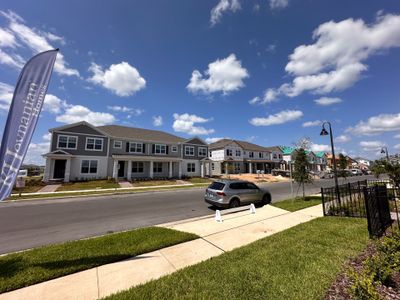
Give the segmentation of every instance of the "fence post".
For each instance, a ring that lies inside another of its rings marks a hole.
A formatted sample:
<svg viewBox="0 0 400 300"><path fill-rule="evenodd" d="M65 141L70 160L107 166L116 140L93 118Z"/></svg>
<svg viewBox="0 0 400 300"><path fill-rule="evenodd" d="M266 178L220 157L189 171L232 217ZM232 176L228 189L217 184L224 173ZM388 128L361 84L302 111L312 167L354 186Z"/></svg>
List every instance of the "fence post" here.
<svg viewBox="0 0 400 300"><path fill-rule="evenodd" d="M349 204L351 208L352 216L355 217L354 212L353 204L352 200L351 189L351 184L349 183L348 182L347 186L349 197L350 202ZM350 212L350 209L349 210Z"/></svg>
<svg viewBox="0 0 400 300"><path fill-rule="evenodd" d="M367 222L369 234L369 237L372 238L373 236L372 232L371 219L370 211L369 207L368 194L368 189L369 188L365 187L363 189L365 204L367 218Z"/></svg>
<svg viewBox="0 0 400 300"><path fill-rule="evenodd" d="M323 215L326 216L325 205L324 196L324 192L322 186L321 188L321 193L322 203L323 211Z"/></svg>

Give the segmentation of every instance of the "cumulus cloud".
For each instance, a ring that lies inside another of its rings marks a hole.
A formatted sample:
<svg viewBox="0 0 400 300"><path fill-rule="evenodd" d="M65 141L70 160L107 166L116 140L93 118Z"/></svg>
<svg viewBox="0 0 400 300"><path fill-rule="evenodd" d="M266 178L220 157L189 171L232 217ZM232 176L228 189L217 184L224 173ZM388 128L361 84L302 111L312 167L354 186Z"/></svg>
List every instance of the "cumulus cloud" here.
<svg viewBox="0 0 400 300"><path fill-rule="evenodd" d="M393 148L397 150L400 150L400 144L396 144Z"/></svg>
<svg viewBox="0 0 400 300"><path fill-rule="evenodd" d="M234 12L241 9L241 6L239 0L220 0L216 6L212 8L211 13L210 20L211 26L213 26L220 22L221 18L224 13L229 11Z"/></svg>
<svg viewBox="0 0 400 300"><path fill-rule="evenodd" d="M206 138L205 141L209 144L211 144L223 139L231 139L228 137L208 137L210 138Z"/></svg>
<svg viewBox="0 0 400 300"><path fill-rule="evenodd" d="M312 143L311 146L311 151L316 152L320 152L320 151L324 152L328 152L332 149L331 148L329 145L323 144L316 144Z"/></svg>
<svg viewBox="0 0 400 300"><path fill-rule="evenodd" d="M10 85L2 82L0 82L0 110L4 110L8 111L12 100L14 88Z"/></svg>
<svg viewBox="0 0 400 300"><path fill-rule="evenodd" d="M61 113L62 110L68 106L67 102L66 101L61 99L56 96L51 94L47 94L43 105L43 111L46 111L53 114L57 114Z"/></svg>
<svg viewBox="0 0 400 300"><path fill-rule="evenodd" d="M199 70L194 70L191 77L190 82L187 86L187 88L190 92L195 93L201 92L205 94L209 94L217 92L221 92L225 95L238 90L244 86L243 80L249 76L248 71L241 65L241 61L237 60L235 54L231 54L226 58L220 60L218 59L208 65L208 69L204 72L204 76Z"/></svg>
<svg viewBox="0 0 400 300"><path fill-rule="evenodd" d="M133 108L124 106L120 106L117 105L113 106L107 106L107 110L108 109L115 112L126 113L130 115L137 116L139 116L143 114L144 112L144 110L139 108Z"/></svg>
<svg viewBox="0 0 400 300"><path fill-rule="evenodd" d="M262 98L257 96L250 100L249 103L253 105L260 105L272 103L272 102L277 101L276 96L276 91L272 89L267 89L264 93L264 94Z"/></svg>
<svg viewBox="0 0 400 300"><path fill-rule="evenodd" d="M365 152L366 151L375 151L379 150L386 145L384 143L380 141L361 141L359 144Z"/></svg>
<svg viewBox="0 0 400 300"><path fill-rule="evenodd" d="M206 135L210 134L214 132L214 129L207 129L201 126L195 126L196 123L206 123L212 120L213 119L208 119L195 115L191 115L186 113L184 114L180 114L174 113L173 115L174 119L173 128L176 132L183 132L192 135Z"/></svg>
<svg viewBox="0 0 400 300"><path fill-rule="evenodd" d="M325 94L346 89L354 85L368 68L365 62L370 56L380 53L384 50L400 46L400 15L387 14L378 16L374 23L368 25L361 19L356 20L351 18L338 22L331 21L321 24L313 33L314 44L298 46L289 57L289 61L285 68L286 72L295 78L291 83L285 83L275 90L275 98L282 94L291 97L297 96L304 92L309 92L317 94Z"/></svg>
<svg viewBox="0 0 400 300"><path fill-rule="evenodd" d="M49 152L50 146L50 142L41 142L39 143L30 143L25 158L23 162L25 164L29 164L44 165L44 160L41 155L46 153Z"/></svg>
<svg viewBox="0 0 400 300"><path fill-rule="evenodd" d="M162 126L163 124L163 120L162 116L153 116L153 126L158 127L158 126Z"/></svg>
<svg viewBox="0 0 400 300"><path fill-rule="evenodd" d="M345 143L350 141L352 139L347 135L341 135L337 137L336 136L335 141L337 143Z"/></svg>
<svg viewBox="0 0 400 300"><path fill-rule="evenodd" d="M385 132L396 131L400 131L400 113L395 114L382 114L375 116L371 117L366 121L360 121L356 126L347 128L346 131L355 135L364 135L368 136L373 135L377 135Z"/></svg>
<svg viewBox="0 0 400 300"><path fill-rule="evenodd" d="M274 10L286 8L289 4L289 0L269 0L269 5L271 10Z"/></svg>
<svg viewBox="0 0 400 300"><path fill-rule="evenodd" d="M101 86L111 91L115 94L119 96L124 97L130 96L142 89L146 87L146 80L139 74L138 70L126 62L122 62L118 64L112 64L109 68L104 70L99 64L92 63L88 70L93 73L92 77L88 78L88 81Z"/></svg>
<svg viewBox="0 0 400 300"><path fill-rule="evenodd" d="M80 105L70 105L65 111L62 115L58 115L56 118L57 123L58 122L70 124L68 123L74 123L84 121L86 121L96 126L106 125L115 122L115 118L112 114L101 112L93 112L88 108L84 106Z"/></svg>
<svg viewBox="0 0 400 300"><path fill-rule="evenodd" d="M322 106L327 106L335 104L343 102L342 101L342 99L335 97L336 98L326 97L322 97L318 99L315 99L314 101L315 103Z"/></svg>
<svg viewBox="0 0 400 300"><path fill-rule="evenodd" d="M319 126L323 123L321 122L323 121L317 120L313 121L308 121L303 123L302 126L303 127L308 127Z"/></svg>
<svg viewBox="0 0 400 300"><path fill-rule="evenodd" d="M0 59L0 63L8 65L20 69L23 65L25 60L15 51L19 50L30 49L33 54L53 49L58 47L53 46L50 42L59 42L61 45L65 43L64 38L49 32L45 32L37 29L28 27L25 23L24 19L12 11L5 12L0 10L0 14L9 21L7 28L2 28L0 34L0 49ZM62 53L58 53L54 68L55 72L61 75L74 76L79 76L78 70L69 67ZM9 48L6 51L5 48Z"/></svg>
<svg viewBox="0 0 400 300"><path fill-rule="evenodd" d="M249 123L255 126L265 126L276 125L285 123L296 120L302 117L303 116L303 112L298 110L285 110L276 114L267 116L266 118L260 117L252 118Z"/></svg>
<svg viewBox="0 0 400 300"><path fill-rule="evenodd" d="M400 134L398 134L393 137L396 139L400 139Z"/></svg>

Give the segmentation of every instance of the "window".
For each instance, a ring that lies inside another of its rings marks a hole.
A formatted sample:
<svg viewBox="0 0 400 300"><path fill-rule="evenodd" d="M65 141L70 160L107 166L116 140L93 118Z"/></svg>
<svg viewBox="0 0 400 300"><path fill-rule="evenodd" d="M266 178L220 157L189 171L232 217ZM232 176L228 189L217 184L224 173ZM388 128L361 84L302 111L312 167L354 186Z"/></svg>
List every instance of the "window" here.
<svg viewBox="0 0 400 300"><path fill-rule="evenodd" d="M78 138L74 136L69 136L59 135L58 138L58 143L57 148L72 149L77 149L77 140Z"/></svg>
<svg viewBox="0 0 400 300"><path fill-rule="evenodd" d="M154 153L157 154L167 154L167 146L163 144L156 144L154 147Z"/></svg>
<svg viewBox="0 0 400 300"><path fill-rule="evenodd" d="M236 150L236 156L239 157L241 156L241 151L240 150Z"/></svg>
<svg viewBox="0 0 400 300"><path fill-rule="evenodd" d="M212 151L209 151L209 157L212 157Z"/></svg>
<svg viewBox="0 0 400 300"><path fill-rule="evenodd" d="M241 169L240 163L235 163L234 165L234 169L236 173L238 173L242 170Z"/></svg>
<svg viewBox="0 0 400 300"><path fill-rule="evenodd" d="M228 156L232 156L233 155L232 151L233 152L231 149L227 149L226 151L226 155Z"/></svg>
<svg viewBox="0 0 400 300"><path fill-rule="evenodd" d="M282 154L277 155L279 156L279 159L282 159Z"/></svg>
<svg viewBox="0 0 400 300"><path fill-rule="evenodd" d="M259 158L263 158L263 153L261 152L259 152Z"/></svg>
<svg viewBox="0 0 400 300"><path fill-rule="evenodd" d="M215 166L213 162L211 165L211 169L214 171L215 170Z"/></svg>
<svg viewBox="0 0 400 300"><path fill-rule="evenodd" d="M214 190L223 190L223 189L225 186L225 184L220 182L214 182L207 188Z"/></svg>
<svg viewBox="0 0 400 300"><path fill-rule="evenodd" d="M194 156L195 150L196 149L192 146L185 146L185 155L188 156Z"/></svg>
<svg viewBox="0 0 400 300"><path fill-rule="evenodd" d="M172 146L171 149L172 152L178 152L178 147L176 146Z"/></svg>
<svg viewBox="0 0 400 300"><path fill-rule="evenodd" d="M203 147L199 147L198 150L198 156L200 156L205 157L207 154L207 148Z"/></svg>
<svg viewBox="0 0 400 300"><path fill-rule="evenodd" d="M114 148L118 149L122 149L122 141L119 141L115 140L114 143Z"/></svg>
<svg viewBox="0 0 400 300"><path fill-rule="evenodd" d="M273 153L273 158L275 159L279 158L278 157L276 153Z"/></svg>
<svg viewBox="0 0 400 300"><path fill-rule="evenodd" d="M103 139L93 138L86 138L86 150L101 151L102 151L103 147Z"/></svg>
<svg viewBox="0 0 400 300"><path fill-rule="evenodd" d="M132 162L132 173L143 173L144 171L144 163L142 162Z"/></svg>
<svg viewBox="0 0 400 300"><path fill-rule="evenodd" d="M82 160L81 163L81 174L97 174L98 161L96 160Z"/></svg>
<svg viewBox="0 0 400 300"><path fill-rule="evenodd" d="M162 162L154 162L153 165L153 172L156 173L162 173Z"/></svg>
<svg viewBox="0 0 400 300"><path fill-rule="evenodd" d="M249 157L252 158L254 157L254 152L249 152Z"/></svg>
<svg viewBox="0 0 400 300"><path fill-rule="evenodd" d="M187 166L187 172L191 173L195 172L195 163L188 163Z"/></svg>
<svg viewBox="0 0 400 300"><path fill-rule="evenodd" d="M246 184L248 189L251 189L258 190L258 188L255 184L248 182L246 183L244 184Z"/></svg>
<svg viewBox="0 0 400 300"><path fill-rule="evenodd" d="M129 152L132 153L143 153L143 143L130 142L129 145Z"/></svg>

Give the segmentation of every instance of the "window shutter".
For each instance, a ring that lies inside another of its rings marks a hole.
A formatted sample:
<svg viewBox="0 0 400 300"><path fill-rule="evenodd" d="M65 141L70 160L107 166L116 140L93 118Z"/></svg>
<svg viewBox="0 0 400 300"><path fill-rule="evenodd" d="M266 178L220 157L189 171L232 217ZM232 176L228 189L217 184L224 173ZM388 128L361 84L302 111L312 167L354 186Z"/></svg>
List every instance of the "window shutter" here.
<svg viewBox="0 0 400 300"><path fill-rule="evenodd" d="M166 154L169 154L169 146L166 146Z"/></svg>
<svg viewBox="0 0 400 300"><path fill-rule="evenodd" d="M153 143L152 148L152 152L154 155L155 151L155 145Z"/></svg>
<svg viewBox="0 0 400 300"><path fill-rule="evenodd" d="M146 153L145 148L146 144L143 143L142 147L142 151L144 155Z"/></svg>
<svg viewBox="0 0 400 300"><path fill-rule="evenodd" d="M226 152L226 155L229 156L229 150L227 148Z"/></svg>
<svg viewBox="0 0 400 300"><path fill-rule="evenodd" d="M129 152L129 142L126 142L126 152Z"/></svg>

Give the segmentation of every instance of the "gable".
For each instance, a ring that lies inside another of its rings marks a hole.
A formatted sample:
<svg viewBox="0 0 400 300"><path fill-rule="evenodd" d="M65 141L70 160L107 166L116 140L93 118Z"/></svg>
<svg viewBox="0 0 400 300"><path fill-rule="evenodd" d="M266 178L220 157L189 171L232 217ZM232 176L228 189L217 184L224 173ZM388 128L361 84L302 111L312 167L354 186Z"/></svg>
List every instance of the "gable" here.
<svg viewBox="0 0 400 300"><path fill-rule="evenodd" d="M85 124L77 124L79 125L74 125L70 127L65 127L57 131L64 132L69 132L85 134L98 135L104 136L104 134L97 130Z"/></svg>
<svg viewBox="0 0 400 300"><path fill-rule="evenodd" d="M207 146L207 143L206 143L200 139L198 138L194 138L187 140L183 143L188 144L202 145Z"/></svg>

